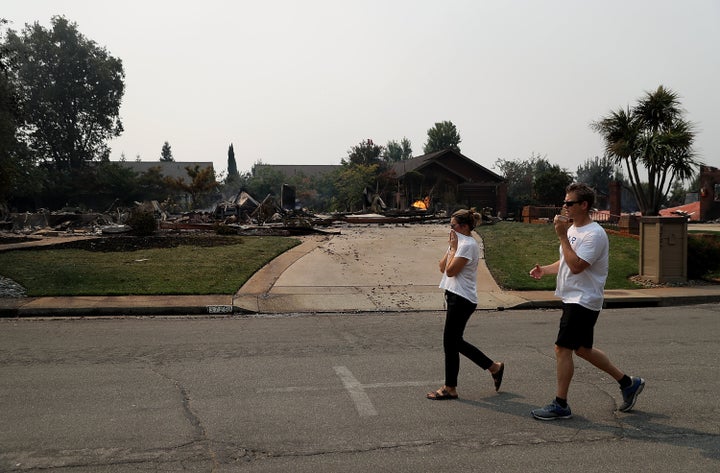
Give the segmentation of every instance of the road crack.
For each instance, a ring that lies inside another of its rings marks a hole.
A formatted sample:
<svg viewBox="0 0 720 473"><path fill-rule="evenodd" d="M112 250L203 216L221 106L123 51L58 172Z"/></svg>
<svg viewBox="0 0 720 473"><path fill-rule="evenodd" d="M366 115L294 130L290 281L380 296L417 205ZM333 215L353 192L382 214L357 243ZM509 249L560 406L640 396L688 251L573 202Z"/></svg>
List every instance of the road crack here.
<svg viewBox="0 0 720 473"><path fill-rule="evenodd" d="M219 466L217 457L217 453L212 447L211 443L208 438L206 429L200 417L194 410L192 406L192 399L184 385L180 381L169 376L159 371L153 367L149 367L151 371L160 377L173 384L180 394L184 416L188 420L194 431L192 443L195 443L203 445L213 465L212 471L216 471Z"/></svg>

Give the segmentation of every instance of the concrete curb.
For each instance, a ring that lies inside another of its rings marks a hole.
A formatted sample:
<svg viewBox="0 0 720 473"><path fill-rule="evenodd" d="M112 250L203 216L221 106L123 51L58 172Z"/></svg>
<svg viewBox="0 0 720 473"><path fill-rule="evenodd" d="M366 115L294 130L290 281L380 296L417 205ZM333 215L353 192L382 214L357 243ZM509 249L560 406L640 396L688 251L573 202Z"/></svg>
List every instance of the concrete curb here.
<svg viewBox="0 0 720 473"><path fill-rule="evenodd" d="M435 258L446 248L445 225L424 225L419 227L389 226L382 229L382 235L376 234L377 226L348 228L346 234L306 236L302 243L276 258L256 273L233 295L185 296L99 296L20 298L0 298L0 317L80 317L103 316L171 316L194 315L219 316L269 314L436 312L445 310L442 292L437 286L439 275L432 271ZM605 308L644 307L715 303L720 302L720 285L705 285L629 290L606 290ZM561 304L551 291L504 291L499 288L484 263L478 266L478 310L542 309L557 308ZM378 243L381 239L384 244L395 242L391 250L379 251Z"/></svg>
<svg viewBox="0 0 720 473"><path fill-rule="evenodd" d="M379 306L364 294L358 293L354 298L342 293L337 299L343 304L319 303L315 294L304 297L292 296L244 295L240 301L229 296L178 296L108 297L0 299L0 318L48 317L138 316L222 316L341 313L351 314L374 313L435 312L444 310L442 302L402 308ZM720 303L720 286L702 286L706 289L696 289L683 295L677 294L679 288L662 288L631 291L623 291L626 295L607 295L604 308L654 307ZM478 311L556 309L562 305L551 291L531 291L527 292L506 292L498 294L480 294L480 298L486 297L493 301L478 305ZM433 295L427 294L427 300L442 301L441 293L437 290ZM252 311L252 304L258 309Z"/></svg>

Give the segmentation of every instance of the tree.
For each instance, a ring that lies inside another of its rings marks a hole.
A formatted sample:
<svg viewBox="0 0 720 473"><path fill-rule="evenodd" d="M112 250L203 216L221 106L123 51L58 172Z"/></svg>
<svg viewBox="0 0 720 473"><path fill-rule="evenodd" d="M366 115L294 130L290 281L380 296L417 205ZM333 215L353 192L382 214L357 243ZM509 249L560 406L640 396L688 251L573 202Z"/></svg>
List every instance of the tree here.
<svg viewBox="0 0 720 473"><path fill-rule="evenodd" d="M610 185L610 181L618 181L622 182L624 179L621 168L610 158L606 156L601 158L596 156L592 159L588 159L582 164L578 166L576 173L577 181L584 183L595 189L595 191L606 195L609 195Z"/></svg>
<svg viewBox="0 0 720 473"><path fill-rule="evenodd" d="M441 122L435 123L434 127L428 130L428 139L424 146L424 153L426 154L447 149L451 149L460 152L459 144L461 140L460 136L454 124L449 121L445 121Z"/></svg>
<svg viewBox="0 0 720 473"><path fill-rule="evenodd" d="M634 107L621 108L591 124L591 128L601 134L605 142L605 154L619 164L625 164L633 192L642 215L652 216L657 215L673 184L676 179L684 180L691 179L700 163L697 159L692 147L695 137L694 126L683 118L684 112L681 108L678 94L661 86L653 92L646 92ZM641 182L640 167L646 168L647 183Z"/></svg>
<svg viewBox="0 0 720 473"><path fill-rule="evenodd" d="M114 203L126 206L132 206L136 200L144 200L145 196L141 192L138 178L135 172L119 163L107 161L96 164L92 170L94 175L92 179L93 186L87 189L91 194L92 199L100 209L106 209Z"/></svg>
<svg viewBox="0 0 720 473"><path fill-rule="evenodd" d="M407 160L412 158L412 152L411 143L405 136L400 143L394 140L389 141L386 145L382 155L383 160L389 163L392 163Z"/></svg>
<svg viewBox="0 0 720 473"><path fill-rule="evenodd" d="M263 165L262 161L258 160L253 166L251 172L251 176L248 182L248 192L252 195L261 200L268 195L279 195L281 187L285 180L284 174L271 166Z"/></svg>
<svg viewBox="0 0 720 473"><path fill-rule="evenodd" d="M162 173L159 165L156 167L152 167L137 177L138 191L142 200L150 201L154 200L161 201L168 199L170 196L170 185Z"/></svg>
<svg viewBox="0 0 720 473"><path fill-rule="evenodd" d="M233 148L232 143L230 143L230 147L228 149L228 176L232 176L238 173L237 170L237 164L235 161L235 151Z"/></svg>
<svg viewBox="0 0 720 473"><path fill-rule="evenodd" d="M508 209L514 209L518 212L522 206L528 205L536 203L533 194L533 186L534 176L538 167L537 162L542 159L539 155L532 154L530 158L526 160L506 160L500 159L496 160L495 165L499 170L501 175L505 177L507 185Z"/></svg>
<svg viewBox="0 0 720 473"><path fill-rule="evenodd" d="M522 206L531 205L557 205L564 199L565 189L572 181L572 176L569 172L557 165L552 164L544 157L533 153L529 159L513 161L498 159L494 165L500 169L501 174L505 177L507 185L508 207L512 211L520 211Z"/></svg>
<svg viewBox="0 0 720 473"><path fill-rule="evenodd" d="M348 152L348 160L343 159L342 164L351 163L349 164L365 165L367 166L380 163L380 157L384 150L383 146L374 144L374 143L370 138L352 147Z"/></svg>
<svg viewBox="0 0 720 473"><path fill-rule="evenodd" d="M235 158L234 148L232 143L230 143L228 151L228 179L233 179L239 175Z"/></svg>
<svg viewBox="0 0 720 473"><path fill-rule="evenodd" d="M316 193L313 198L304 203L306 206L312 208L316 211L323 212L329 210L331 206L333 196L337 195L339 191L337 187L338 180L338 176L343 168L338 169L314 178L311 182L309 188L313 189Z"/></svg>
<svg viewBox="0 0 720 473"><path fill-rule="evenodd" d="M685 196L687 191L685 189L682 180L676 180L673 184L670 192L665 203L669 207L673 207L680 206L685 204Z"/></svg>
<svg viewBox="0 0 720 473"><path fill-rule="evenodd" d="M193 208L200 204L200 200L201 196L215 189L218 185L215 178L214 170L210 167L200 168L199 164L192 167L186 165L185 169L191 180L190 183L186 183L184 178L166 178L167 182L171 187L190 194L192 200L191 204Z"/></svg>
<svg viewBox="0 0 720 473"><path fill-rule="evenodd" d="M336 193L334 197L334 209L340 211L355 211L363 208L363 191L369 187L373 188L377 178L379 164L365 164L345 163L337 176L336 187Z"/></svg>
<svg viewBox="0 0 720 473"><path fill-rule="evenodd" d="M536 173L533 184L533 188L535 199L542 204L559 205L564 200L566 187L572 183L572 176L558 165L550 165L541 171Z"/></svg>
<svg viewBox="0 0 720 473"><path fill-rule="evenodd" d="M0 45L0 205L5 203L10 196L11 188L17 183L19 162L17 156L13 151L17 142L16 135L20 118L17 105L15 89L9 79L8 72L9 72L8 51L4 45ZM6 20L2 19L0 23L0 27L5 26Z"/></svg>
<svg viewBox="0 0 720 473"><path fill-rule="evenodd" d="M174 160L173 156L172 155L171 147L168 141L165 141L162 147L160 161L163 162L173 162Z"/></svg>
<svg viewBox="0 0 720 473"><path fill-rule="evenodd" d="M24 143L19 140L23 119L18 101L17 89L11 78L12 63L9 45L2 39L4 35L3 31L7 21L0 18L0 219L7 208L6 204L16 205L21 201L28 203L35 201L40 193L45 174L43 169L38 168ZM21 207L30 209L33 205L21 205Z"/></svg>
<svg viewBox="0 0 720 473"><path fill-rule="evenodd" d="M45 29L38 23L27 25L20 36L12 30L8 31L6 44L12 58L11 79L18 92L20 112L24 119L23 136L33 153L41 159L53 162L57 169L77 169L90 161L109 156L108 140L121 134L123 129L119 114L120 105L124 90L124 73L121 60L111 56L106 50L79 33L77 25L60 16L51 19L52 29Z"/></svg>

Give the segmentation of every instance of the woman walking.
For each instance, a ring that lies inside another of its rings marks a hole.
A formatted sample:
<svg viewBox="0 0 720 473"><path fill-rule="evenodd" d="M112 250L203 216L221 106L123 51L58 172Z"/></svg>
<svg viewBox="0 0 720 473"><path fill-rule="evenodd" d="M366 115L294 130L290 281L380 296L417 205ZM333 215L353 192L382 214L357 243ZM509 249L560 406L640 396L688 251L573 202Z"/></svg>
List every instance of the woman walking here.
<svg viewBox="0 0 720 473"><path fill-rule="evenodd" d="M443 339L445 359L445 384L436 391L429 392L426 397L432 400L458 399L457 382L460 364L460 353L491 374L496 392L500 388L504 372L504 364L490 359L480 350L462 338L467 322L477 306L477 270L480 253L478 245L471 233L482 217L473 209L463 209L453 213L450 224L449 247L439 263L439 269L443 274L439 287L444 290L447 308Z"/></svg>

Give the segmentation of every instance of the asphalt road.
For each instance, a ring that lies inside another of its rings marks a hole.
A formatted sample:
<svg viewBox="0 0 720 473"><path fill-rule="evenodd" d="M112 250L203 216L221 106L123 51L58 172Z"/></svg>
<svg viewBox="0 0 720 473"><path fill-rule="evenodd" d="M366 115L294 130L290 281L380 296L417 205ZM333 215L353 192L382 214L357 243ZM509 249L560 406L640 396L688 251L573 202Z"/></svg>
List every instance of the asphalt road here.
<svg viewBox="0 0 720 473"><path fill-rule="evenodd" d="M185 471L190 472L427 472L431 471L488 472L715 472L720 471L719 377L720 307L710 304L694 306L604 310L596 332L596 345L629 374L644 376L648 385L631 413L614 412L621 395L614 381L579 359L569 397L574 419L546 423L532 419L528 411L549 402L554 395L555 363L552 349L559 313L555 310L479 312L472 318L465 335L494 359L507 363L502 391L495 393L489 374L462 360L458 401L426 401L425 393L443 383L442 313L319 315L284 317L36 319L0 319L0 471L105 472Z"/></svg>

